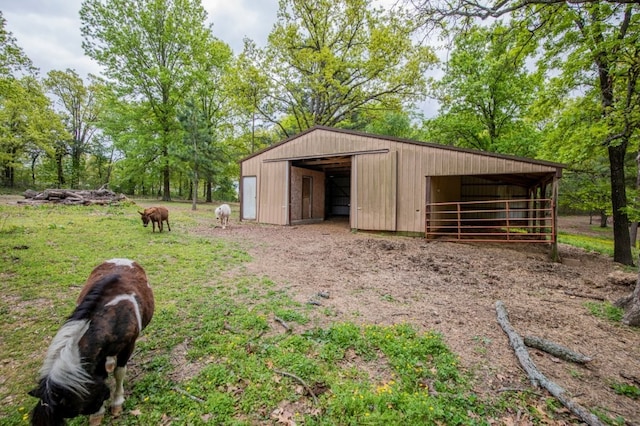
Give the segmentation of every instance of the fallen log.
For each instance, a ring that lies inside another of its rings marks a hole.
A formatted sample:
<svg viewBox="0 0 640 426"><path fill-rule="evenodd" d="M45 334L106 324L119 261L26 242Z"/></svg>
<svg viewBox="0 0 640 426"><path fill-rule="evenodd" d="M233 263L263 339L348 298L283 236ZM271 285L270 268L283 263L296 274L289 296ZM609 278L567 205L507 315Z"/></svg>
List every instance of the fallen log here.
<svg viewBox="0 0 640 426"><path fill-rule="evenodd" d="M50 189L47 189L41 192L37 192L33 190L28 190L24 192L25 200L18 201L18 203L36 204L49 203L56 203L68 205L97 205L117 204L118 202L128 200L124 194L117 194L104 187L95 190Z"/></svg>
<svg viewBox="0 0 640 426"><path fill-rule="evenodd" d="M575 292L573 291L568 290L564 291L564 293L570 296L584 298L586 298L600 301L604 301L608 300L606 298L601 296L582 293Z"/></svg>
<svg viewBox="0 0 640 426"><path fill-rule="evenodd" d="M538 387L543 387L553 396L575 415L590 426L603 426L603 423L593 414L576 402L572 400L565 390L554 382L550 380L539 371L530 357L522 338L512 327L509 321L506 309L502 301L496 301L497 320L505 333L508 337L511 345L521 365L527 374L533 386Z"/></svg>
<svg viewBox="0 0 640 426"><path fill-rule="evenodd" d="M542 338L534 336L524 336L524 344L529 347L539 349L552 355L565 360L576 363L583 364L590 362L592 358L585 356L566 347Z"/></svg>

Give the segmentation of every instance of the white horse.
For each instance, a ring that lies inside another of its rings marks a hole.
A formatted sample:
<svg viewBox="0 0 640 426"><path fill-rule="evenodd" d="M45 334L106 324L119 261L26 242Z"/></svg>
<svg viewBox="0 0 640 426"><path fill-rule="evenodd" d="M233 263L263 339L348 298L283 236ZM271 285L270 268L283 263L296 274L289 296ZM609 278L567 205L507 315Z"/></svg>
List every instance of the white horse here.
<svg viewBox="0 0 640 426"><path fill-rule="evenodd" d="M223 204L221 205L215 209L216 221L220 223L221 224L223 229L225 229L228 224L230 215L231 215L231 209L229 205L227 204Z"/></svg>

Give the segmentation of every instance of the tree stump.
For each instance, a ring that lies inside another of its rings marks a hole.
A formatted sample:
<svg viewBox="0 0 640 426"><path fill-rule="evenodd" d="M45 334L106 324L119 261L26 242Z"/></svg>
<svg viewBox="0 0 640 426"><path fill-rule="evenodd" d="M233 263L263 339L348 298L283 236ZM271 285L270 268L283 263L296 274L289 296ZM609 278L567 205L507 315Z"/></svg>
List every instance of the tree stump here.
<svg viewBox="0 0 640 426"><path fill-rule="evenodd" d="M640 326L640 268L633 293L614 302L614 306L622 308L625 312L621 322L629 326Z"/></svg>

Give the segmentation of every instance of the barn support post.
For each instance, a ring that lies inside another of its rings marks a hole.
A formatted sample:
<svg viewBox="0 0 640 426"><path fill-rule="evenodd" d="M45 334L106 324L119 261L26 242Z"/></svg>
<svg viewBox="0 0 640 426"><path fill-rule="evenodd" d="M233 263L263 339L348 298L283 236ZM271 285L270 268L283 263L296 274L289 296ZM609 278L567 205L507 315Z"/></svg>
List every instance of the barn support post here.
<svg viewBox="0 0 640 426"><path fill-rule="evenodd" d="M540 184L539 191L539 195L537 209L542 211L538 212L538 232L542 233L546 232L547 228L546 229L547 223L547 212L543 211L546 207L547 191L547 182Z"/></svg>
<svg viewBox="0 0 640 426"><path fill-rule="evenodd" d="M557 237L557 218L558 184L558 178L554 175L552 186L551 207L552 221L552 238L550 254L552 261L557 262L561 262L558 250Z"/></svg>
<svg viewBox="0 0 640 426"><path fill-rule="evenodd" d="M535 233L539 231L535 228L538 222L538 215L536 210L538 206L538 188L537 184L534 186L529 188L529 206L530 212L528 212L528 222L530 227L527 232L530 233Z"/></svg>

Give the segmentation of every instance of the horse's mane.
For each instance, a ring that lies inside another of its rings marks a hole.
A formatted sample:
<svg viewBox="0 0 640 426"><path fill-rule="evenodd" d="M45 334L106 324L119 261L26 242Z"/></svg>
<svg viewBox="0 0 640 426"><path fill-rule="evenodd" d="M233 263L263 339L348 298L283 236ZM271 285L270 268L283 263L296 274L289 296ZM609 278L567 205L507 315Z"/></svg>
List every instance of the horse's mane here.
<svg viewBox="0 0 640 426"><path fill-rule="evenodd" d="M100 279L92 288L60 329L54 338L49 348L43 365L40 371L40 380L50 380L61 386L66 388L79 395L84 395L88 394L87 385L92 380L91 376L84 368L78 346L79 341L89 328L89 318L96 308L105 287L120 279L118 274L111 274Z"/></svg>
<svg viewBox="0 0 640 426"><path fill-rule="evenodd" d="M119 274L111 274L102 278L93 285L91 289L78 305L67 321L82 320L88 319L95 310L100 299L106 287L121 279Z"/></svg>

